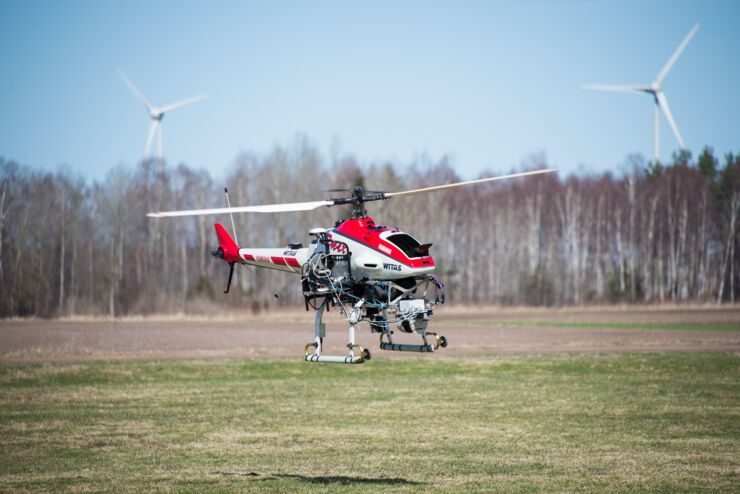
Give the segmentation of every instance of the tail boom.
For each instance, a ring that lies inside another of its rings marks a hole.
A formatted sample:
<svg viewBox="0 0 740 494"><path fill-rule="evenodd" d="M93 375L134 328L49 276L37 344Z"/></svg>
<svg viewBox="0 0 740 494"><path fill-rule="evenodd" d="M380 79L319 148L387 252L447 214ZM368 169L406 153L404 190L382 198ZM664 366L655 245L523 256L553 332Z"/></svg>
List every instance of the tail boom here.
<svg viewBox="0 0 740 494"><path fill-rule="evenodd" d="M302 266L307 262L308 254L308 248L302 248L294 249L289 247L283 248L240 248L221 224L215 223L215 228L219 244L218 249L214 251L213 255L222 259L230 264L234 262L301 274Z"/></svg>
<svg viewBox="0 0 740 494"><path fill-rule="evenodd" d="M307 262L308 252L307 248L292 249L288 248L241 248L238 253L245 264L299 274L302 272L302 266Z"/></svg>

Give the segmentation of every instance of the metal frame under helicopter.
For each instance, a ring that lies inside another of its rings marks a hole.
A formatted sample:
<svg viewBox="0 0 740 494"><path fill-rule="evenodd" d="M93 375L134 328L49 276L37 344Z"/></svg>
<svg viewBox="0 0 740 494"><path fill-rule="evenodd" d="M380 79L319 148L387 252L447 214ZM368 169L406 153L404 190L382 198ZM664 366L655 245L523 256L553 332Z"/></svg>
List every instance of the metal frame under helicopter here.
<svg viewBox="0 0 740 494"><path fill-rule="evenodd" d="M427 274L395 281L385 280L354 279L352 274L351 251L345 242L329 240L325 232L316 232L316 247L302 270L302 284L306 309L312 308L316 310L314 328L314 341L305 346L305 360L311 362L361 363L371 358L370 350L355 344L355 326L362 321L369 322L372 333L379 333L380 348L384 350L414 352L431 352L447 346L447 338L427 331L427 324L433 313L433 308L444 302L444 285L433 275ZM322 355L323 341L326 336L326 329L323 319L324 310L333 305L338 307L348 322L348 352L346 356ZM398 344L393 342L393 322L402 332L419 334L422 338L423 344ZM347 254L331 254L331 244L345 246L339 249ZM352 205L356 212L365 212L360 199ZM434 289L434 299L430 298L430 284ZM430 343L429 336L434 338ZM362 216L352 214L357 218Z"/></svg>

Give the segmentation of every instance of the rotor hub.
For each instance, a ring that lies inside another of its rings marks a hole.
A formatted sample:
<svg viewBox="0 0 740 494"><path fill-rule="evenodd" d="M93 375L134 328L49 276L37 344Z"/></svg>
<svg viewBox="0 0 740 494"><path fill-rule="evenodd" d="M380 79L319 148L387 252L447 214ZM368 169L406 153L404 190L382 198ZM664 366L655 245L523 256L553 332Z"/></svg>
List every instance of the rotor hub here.
<svg viewBox="0 0 740 494"><path fill-rule="evenodd" d="M343 205L347 204L352 206L352 219L359 219L367 217L367 212L364 206L364 203L373 201L384 200L388 198L385 192L379 191L366 191L362 186L356 186L351 189L347 190L352 193L351 197L334 198L330 199L336 205Z"/></svg>

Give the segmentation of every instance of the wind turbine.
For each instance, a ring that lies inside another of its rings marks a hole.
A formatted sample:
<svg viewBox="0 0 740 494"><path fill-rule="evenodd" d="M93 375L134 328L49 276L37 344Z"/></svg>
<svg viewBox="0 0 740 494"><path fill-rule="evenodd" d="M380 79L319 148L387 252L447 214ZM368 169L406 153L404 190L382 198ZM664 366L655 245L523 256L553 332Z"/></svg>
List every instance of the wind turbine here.
<svg viewBox="0 0 740 494"><path fill-rule="evenodd" d="M685 149L685 145L680 133L671 113L667 100L662 87L662 82L699 28L699 24L697 22L676 49L668 61L658 74L655 80L649 85L591 85L583 86L584 89L592 90L605 91L637 93L645 93L653 96L654 102L654 163L657 163L659 159L659 114L661 109L672 129L681 149Z"/></svg>
<svg viewBox="0 0 740 494"><path fill-rule="evenodd" d="M162 163L162 120L165 114L170 111L190 104L206 98L208 95L203 94L184 99L173 103L157 107L152 105L147 99L119 68L117 71L118 75L131 91L145 106L149 114L151 121L147 137L145 149L144 153L145 157L149 156L152 143L155 134L158 134L158 151L157 156L159 163Z"/></svg>

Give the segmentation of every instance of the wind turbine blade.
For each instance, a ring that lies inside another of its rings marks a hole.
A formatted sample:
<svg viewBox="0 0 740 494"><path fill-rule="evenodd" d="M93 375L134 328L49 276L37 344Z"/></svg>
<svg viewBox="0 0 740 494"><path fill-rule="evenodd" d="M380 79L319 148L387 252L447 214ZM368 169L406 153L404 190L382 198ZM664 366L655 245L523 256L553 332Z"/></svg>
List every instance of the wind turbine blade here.
<svg viewBox="0 0 740 494"><path fill-rule="evenodd" d="M158 108L159 112L164 113L168 112L177 108L188 105L206 98L208 95L202 94L185 99L177 102L162 106L162 107Z"/></svg>
<svg viewBox="0 0 740 494"><path fill-rule="evenodd" d="M679 144L681 149L685 149L685 146L677 126L673 118L666 98L662 91L657 93L657 97L658 103L670 125Z"/></svg>
<svg viewBox="0 0 740 494"><path fill-rule="evenodd" d="M122 80L128 87L135 96L143 102L147 109L151 111L152 106L146 98L138 89L125 75L118 67L116 70L119 76Z"/></svg>
<svg viewBox="0 0 740 494"><path fill-rule="evenodd" d="M557 171L556 169L544 169L518 173L507 175L460 182L456 183L430 187L419 189L410 190L398 192L387 193L383 194L385 198L408 195L412 195L449 189L469 185L502 180L519 177L541 174Z"/></svg>
<svg viewBox="0 0 740 494"><path fill-rule="evenodd" d="M220 214L245 212L266 213L305 211L316 209L323 206L333 206L335 201L329 200L320 201L267 205L248 206L240 207L175 211L148 213L147 216L156 218L163 217L169 217L190 216Z"/></svg>
<svg viewBox="0 0 740 494"><path fill-rule="evenodd" d="M655 82L658 84L660 84L682 53L685 48L688 44L699 28L700 26L697 22L693 27L686 36L676 49L671 57L662 69L658 75Z"/></svg>
<svg viewBox="0 0 740 494"><path fill-rule="evenodd" d="M156 132L159 125L159 121L153 120L152 121L149 128L144 155L145 157L149 157L150 150L154 135Z"/></svg>
<svg viewBox="0 0 740 494"><path fill-rule="evenodd" d="M651 91L651 88L649 86L641 85L585 85L581 87L587 90L600 91L621 92L642 93Z"/></svg>

